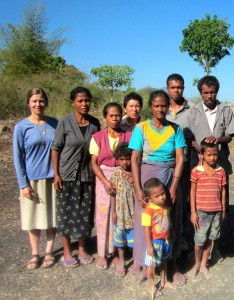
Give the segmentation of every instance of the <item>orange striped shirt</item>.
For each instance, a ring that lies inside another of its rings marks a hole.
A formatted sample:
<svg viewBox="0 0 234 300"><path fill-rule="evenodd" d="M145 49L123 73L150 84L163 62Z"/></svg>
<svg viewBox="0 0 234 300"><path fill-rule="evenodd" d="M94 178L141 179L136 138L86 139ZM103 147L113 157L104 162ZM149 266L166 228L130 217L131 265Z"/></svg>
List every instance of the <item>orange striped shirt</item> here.
<svg viewBox="0 0 234 300"><path fill-rule="evenodd" d="M203 211L208 212L222 211L222 196L221 192L222 190L222 186L226 185L227 181L224 169L219 166L216 167L214 174L208 175L205 171L203 166L196 166L192 171L190 180L196 184L196 208Z"/></svg>

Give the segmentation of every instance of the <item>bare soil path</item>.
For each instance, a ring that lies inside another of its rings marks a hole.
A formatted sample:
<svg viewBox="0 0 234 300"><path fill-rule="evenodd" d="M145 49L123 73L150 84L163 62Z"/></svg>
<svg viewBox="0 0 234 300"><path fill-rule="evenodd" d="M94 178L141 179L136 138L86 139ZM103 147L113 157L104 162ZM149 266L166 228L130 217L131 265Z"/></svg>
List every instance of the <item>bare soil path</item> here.
<svg viewBox="0 0 234 300"><path fill-rule="evenodd" d="M45 270L40 268L30 272L23 268L30 256L30 252L27 234L21 230L20 223L20 217L18 197L18 189L12 162L12 145L11 141L12 137L10 133L2 133L0 137L0 248L0 299L94 299L150 299L147 293L147 286L145 282L140 285L135 285L132 281L132 276L128 273L125 278L116 277L114 268L110 268L105 271L98 270L94 263L87 266L82 266L72 269L66 269L58 262L53 268ZM186 285L181 287L176 291L165 290L164 295L159 299L197 299L234 299L234 285L233 283L234 273L234 180L231 176L231 206L229 218L224 224L222 232L223 236L219 243L221 252L224 256L224 261L211 267L214 277L208 281L204 279L201 273L195 279L190 279ZM192 252L184 252L181 261L181 271L186 272L191 266ZM57 237L55 248L56 258L58 261L62 254L60 239ZM91 240L90 243L90 250L93 255L97 256ZM41 243L41 250L43 251L43 243Z"/></svg>

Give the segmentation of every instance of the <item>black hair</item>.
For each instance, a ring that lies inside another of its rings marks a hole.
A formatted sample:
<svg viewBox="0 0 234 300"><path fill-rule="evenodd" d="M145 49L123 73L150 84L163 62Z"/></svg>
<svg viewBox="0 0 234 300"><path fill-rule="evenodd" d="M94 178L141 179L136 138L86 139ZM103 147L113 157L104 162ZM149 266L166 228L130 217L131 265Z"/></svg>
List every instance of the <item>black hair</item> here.
<svg viewBox="0 0 234 300"><path fill-rule="evenodd" d="M34 95L40 94L43 98L45 101L47 107L48 105L48 97L45 91L43 90L45 89L39 88L33 88L29 90L27 94L27 105L29 104L30 98Z"/></svg>
<svg viewBox="0 0 234 300"><path fill-rule="evenodd" d="M167 101L168 107L170 103L170 98L168 94L169 93L167 93L163 90L157 90L155 91L150 94L150 99L149 97L148 104L150 108L152 105L153 100L156 98L160 97L164 98Z"/></svg>
<svg viewBox="0 0 234 300"><path fill-rule="evenodd" d="M169 85L169 81L174 81L172 80L177 81L181 81L183 84L184 86L184 79L180 74L174 73L170 75L169 75L166 81L167 86Z"/></svg>
<svg viewBox="0 0 234 300"><path fill-rule="evenodd" d="M109 109L112 107L117 107L122 117L123 111L122 107L119 103L115 102L110 102L106 104L103 109L103 117L105 118L107 114Z"/></svg>
<svg viewBox="0 0 234 300"><path fill-rule="evenodd" d="M118 144L114 152L114 157L117 161L120 157L131 157L132 151L132 149L128 148L128 144L127 142L123 142L119 144Z"/></svg>
<svg viewBox="0 0 234 300"><path fill-rule="evenodd" d="M143 105L143 99L138 93L132 92L128 94L124 97L123 107L126 108L127 104L130 100L134 100L138 101L139 104L142 109Z"/></svg>
<svg viewBox="0 0 234 300"><path fill-rule="evenodd" d="M219 82L217 78L213 76L205 76L199 80L198 83L197 87L201 95L202 93L202 86L205 85L209 87L215 87L216 89L216 93L218 93L220 85L219 86Z"/></svg>
<svg viewBox="0 0 234 300"><path fill-rule="evenodd" d="M160 186L162 186L165 190L165 187L163 183L157 178L152 178L148 180L144 183L143 189L145 197L149 197L150 191L152 188L156 188Z"/></svg>
<svg viewBox="0 0 234 300"><path fill-rule="evenodd" d="M201 146L200 150L201 154L205 154L204 153L207 148L216 148L218 151L219 147L218 144L213 143L209 143L205 141L206 139L207 138L203 139L201 143L200 144L200 148Z"/></svg>
<svg viewBox="0 0 234 300"><path fill-rule="evenodd" d="M87 95L88 97L88 98L92 99L92 95L90 91L88 91L90 90L84 87L77 87L73 89L70 94L70 100L73 101L74 101L77 95L78 94L83 93Z"/></svg>

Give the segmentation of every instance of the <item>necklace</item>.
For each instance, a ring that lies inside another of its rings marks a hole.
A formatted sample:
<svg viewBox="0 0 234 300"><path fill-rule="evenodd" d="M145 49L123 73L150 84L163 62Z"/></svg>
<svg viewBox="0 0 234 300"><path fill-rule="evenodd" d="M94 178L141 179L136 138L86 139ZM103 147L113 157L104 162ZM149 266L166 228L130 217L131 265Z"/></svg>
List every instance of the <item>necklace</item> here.
<svg viewBox="0 0 234 300"><path fill-rule="evenodd" d="M38 131L39 132L42 139L41 146L45 148L46 144L45 140L46 134L46 123L44 123L42 129L40 130L41 129L37 126L40 124L34 126Z"/></svg>
<svg viewBox="0 0 234 300"><path fill-rule="evenodd" d="M37 121L32 118L31 117L31 121L30 118L29 117L29 122L30 120L34 125L34 129L35 127L38 131L41 137L42 141L40 146L44 147L44 149L46 145L45 141L46 131L46 119L42 121L44 121L45 122L40 124L39 121L35 122Z"/></svg>

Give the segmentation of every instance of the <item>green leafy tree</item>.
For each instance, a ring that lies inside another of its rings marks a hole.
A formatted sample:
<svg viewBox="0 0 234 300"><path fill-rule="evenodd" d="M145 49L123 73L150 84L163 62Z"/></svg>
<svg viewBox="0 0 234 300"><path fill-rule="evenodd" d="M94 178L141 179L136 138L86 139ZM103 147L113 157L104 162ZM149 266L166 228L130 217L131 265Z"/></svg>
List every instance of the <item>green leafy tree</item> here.
<svg viewBox="0 0 234 300"><path fill-rule="evenodd" d="M229 36L228 30L231 26L224 20L219 20L217 14L212 18L207 13L206 17L200 20L196 19L190 23L188 27L182 31L184 38L180 47L180 51L184 52L188 52L189 56L193 58L193 60L199 63L204 69L206 75L209 75L211 71L211 68L215 67L220 61L223 58L227 55L231 55L228 49L230 49L234 46L234 37Z"/></svg>
<svg viewBox="0 0 234 300"><path fill-rule="evenodd" d="M126 88L130 90L131 88L131 83L133 79L131 76L134 72L134 69L127 65L122 65L124 66L118 65L113 66L109 65L103 65L102 67L96 68L91 69L91 74L98 78L98 84L103 87L109 89L109 90L111 94L111 99L112 101L113 94L115 89L125 86Z"/></svg>
<svg viewBox="0 0 234 300"><path fill-rule="evenodd" d="M18 25L8 24L5 26L0 26L0 65L3 73L11 75L36 73L43 71L51 71L58 72L65 65L65 61L62 57L57 56L59 48L64 44L65 40L60 38L62 32L55 32L49 37L48 37L46 25L47 20L45 16L45 11L44 6L30 3L25 8L22 24Z"/></svg>

